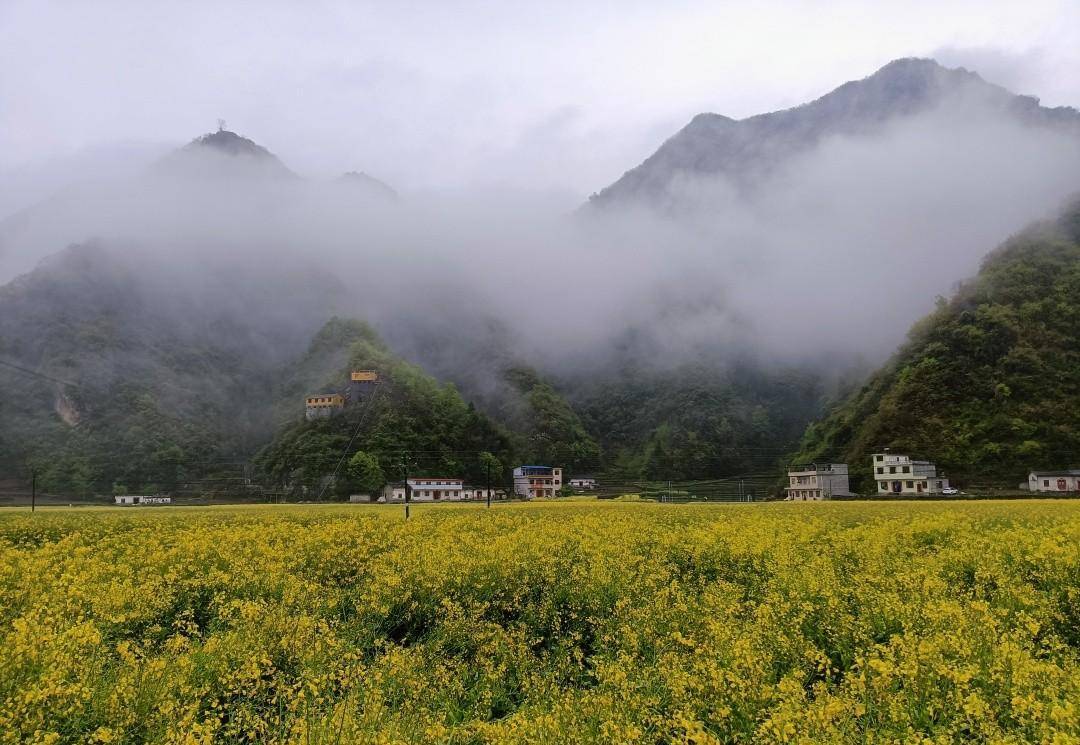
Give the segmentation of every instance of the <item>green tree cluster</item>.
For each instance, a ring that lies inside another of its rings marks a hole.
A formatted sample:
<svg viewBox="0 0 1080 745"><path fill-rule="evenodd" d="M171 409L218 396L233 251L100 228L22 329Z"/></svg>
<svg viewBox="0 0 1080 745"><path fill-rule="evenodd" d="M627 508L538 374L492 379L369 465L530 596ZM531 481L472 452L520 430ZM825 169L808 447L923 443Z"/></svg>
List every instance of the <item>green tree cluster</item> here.
<svg viewBox="0 0 1080 745"><path fill-rule="evenodd" d="M697 361L658 371L628 365L619 375L581 394L578 405L590 430L603 434L602 442L607 458L604 469L615 478L641 478L671 480L708 478L726 475L747 474L774 469L786 451L794 447L807 422L820 412L822 389L818 376L793 370L767 370L755 364Z"/></svg>
<svg viewBox="0 0 1080 745"><path fill-rule="evenodd" d="M595 439L589 434L578 415L561 395L533 369L521 366L506 369L504 377L523 397L528 410L519 446L524 459L532 463L564 467L572 472L590 472L598 468L601 462L601 450Z"/></svg>

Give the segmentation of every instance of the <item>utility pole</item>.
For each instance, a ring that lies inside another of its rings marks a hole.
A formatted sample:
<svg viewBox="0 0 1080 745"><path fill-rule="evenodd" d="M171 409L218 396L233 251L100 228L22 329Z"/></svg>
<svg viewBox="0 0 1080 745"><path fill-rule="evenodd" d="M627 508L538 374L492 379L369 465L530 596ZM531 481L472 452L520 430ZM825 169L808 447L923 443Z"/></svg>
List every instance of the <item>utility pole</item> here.
<svg viewBox="0 0 1080 745"><path fill-rule="evenodd" d="M408 477L408 457L406 456L402 466L404 474L404 496L405 518L408 521L410 517L410 510L411 492Z"/></svg>
<svg viewBox="0 0 1080 745"><path fill-rule="evenodd" d="M31 511L34 512L36 508L36 469L31 468L31 474L32 488Z"/></svg>
<svg viewBox="0 0 1080 745"><path fill-rule="evenodd" d="M491 506L491 464L489 459L486 465L486 506L489 510Z"/></svg>
<svg viewBox="0 0 1080 745"><path fill-rule="evenodd" d="M744 479L740 478L739 483L739 491L740 501L745 501L744 499L743 488L743 480Z"/></svg>

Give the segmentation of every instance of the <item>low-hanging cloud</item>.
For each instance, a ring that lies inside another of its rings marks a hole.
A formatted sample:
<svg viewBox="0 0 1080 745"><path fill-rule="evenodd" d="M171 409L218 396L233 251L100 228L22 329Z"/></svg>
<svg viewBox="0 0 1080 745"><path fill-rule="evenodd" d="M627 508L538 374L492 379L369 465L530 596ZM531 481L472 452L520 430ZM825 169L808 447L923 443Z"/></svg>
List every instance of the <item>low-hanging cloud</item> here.
<svg viewBox="0 0 1080 745"><path fill-rule="evenodd" d="M92 239L140 265L156 289L206 306L218 303L229 315L287 317L295 305L313 320L332 312L366 317L411 357L442 367L482 368L468 351L456 356L433 348L432 336L444 336L450 345L496 334L515 356L553 373L603 366L629 332L646 341L655 365L673 364L705 354L715 357L750 355L767 362L843 366L858 358L879 360L896 347L911 322L930 310L934 298L975 272L982 256L1025 223L1050 213L1080 186L1080 137L1019 123L997 112L952 108L909 117L871 135L827 139L747 189L718 176L678 176L669 187L680 208L661 212L645 206L569 212L562 203L528 194L425 194L391 202L359 194L346 183L162 173L82 191L30 211L0 237L0 279L6 280L67 245ZM262 298L267 307L246 307L225 291L209 297L206 288L228 286L273 285L274 293L236 295Z"/></svg>

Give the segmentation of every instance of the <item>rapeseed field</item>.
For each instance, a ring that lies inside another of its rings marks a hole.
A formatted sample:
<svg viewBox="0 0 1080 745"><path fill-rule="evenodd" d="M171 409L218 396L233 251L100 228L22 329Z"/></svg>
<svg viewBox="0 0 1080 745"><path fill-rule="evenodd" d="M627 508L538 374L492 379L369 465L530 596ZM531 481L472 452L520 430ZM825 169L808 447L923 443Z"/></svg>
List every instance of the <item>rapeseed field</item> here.
<svg viewBox="0 0 1080 745"><path fill-rule="evenodd" d="M416 507L408 524L397 507L341 506L0 512L0 743L693 743L1080 742L1080 504L1064 502L755 505L554 504Z"/></svg>

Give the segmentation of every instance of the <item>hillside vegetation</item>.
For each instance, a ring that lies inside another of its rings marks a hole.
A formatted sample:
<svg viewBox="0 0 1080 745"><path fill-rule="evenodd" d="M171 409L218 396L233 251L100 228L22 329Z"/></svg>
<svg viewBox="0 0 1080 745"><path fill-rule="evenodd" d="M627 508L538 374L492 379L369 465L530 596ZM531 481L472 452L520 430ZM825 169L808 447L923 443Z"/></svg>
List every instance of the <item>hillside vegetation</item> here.
<svg viewBox="0 0 1080 745"><path fill-rule="evenodd" d="M531 368L517 366L508 369L503 373L505 380L523 396L525 414L524 423L518 434L518 448L531 463L563 466L578 474L595 471L601 464L601 450L595 439L589 434L577 413L552 385Z"/></svg>
<svg viewBox="0 0 1080 745"><path fill-rule="evenodd" d="M403 479L407 467L409 475L456 476L481 484L486 481L488 463L497 463L493 477L504 479L503 467L512 461L513 451L509 435L461 397L454 385L440 383L417 367L393 355L369 325L353 319L333 319L317 334L307 353L295 367L292 379L284 388L281 409L292 411L292 422L285 425L256 460L274 482L307 495L322 493L343 454L350 459L359 451L375 457L385 480ZM380 381L366 399L350 404L339 416L303 421L303 396L310 392L343 390L351 369L377 370ZM342 468L330 494L345 496L359 487L352 483L352 471Z"/></svg>
<svg viewBox="0 0 1080 745"><path fill-rule="evenodd" d="M305 315L295 304L287 320L266 312L262 294L273 294L270 286L223 287L221 282L207 282L194 300L146 265L92 245L71 247L31 273L0 289L0 359L19 364L27 373L5 367L0 393L0 465L9 473L23 473L27 464L37 470L40 490L74 495L107 494L113 490L172 490L177 484L214 474L222 463L254 450L270 429L267 393L287 351L304 335ZM242 320L213 300L220 293L247 309L249 316Z"/></svg>
<svg viewBox="0 0 1080 745"><path fill-rule="evenodd" d="M884 447L932 459L956 480L1020 482L1030 468L1080 467L1080 204L1076 204L1054 222L1035 225L1011 239L985 259L979 275L912 328L908 341L885 367L820 422L808 428L798 459L832 458L848 462L869 480L869 454Z"/></svg>
<svg viewBox="0 0 1080 745"><path fill-rule="evenodd" d="M713 361L684 365L672 370L656 371L632 363L622 366L619 373L586 385L574 400L590 430L598 433L606 454L608 471L620 477L665 480L697 479L732 474L750 474L774 470L798 440L807 422L820 413L823 386L820 377L809 372L768 370L757 364L724 364Z"/></svg>

